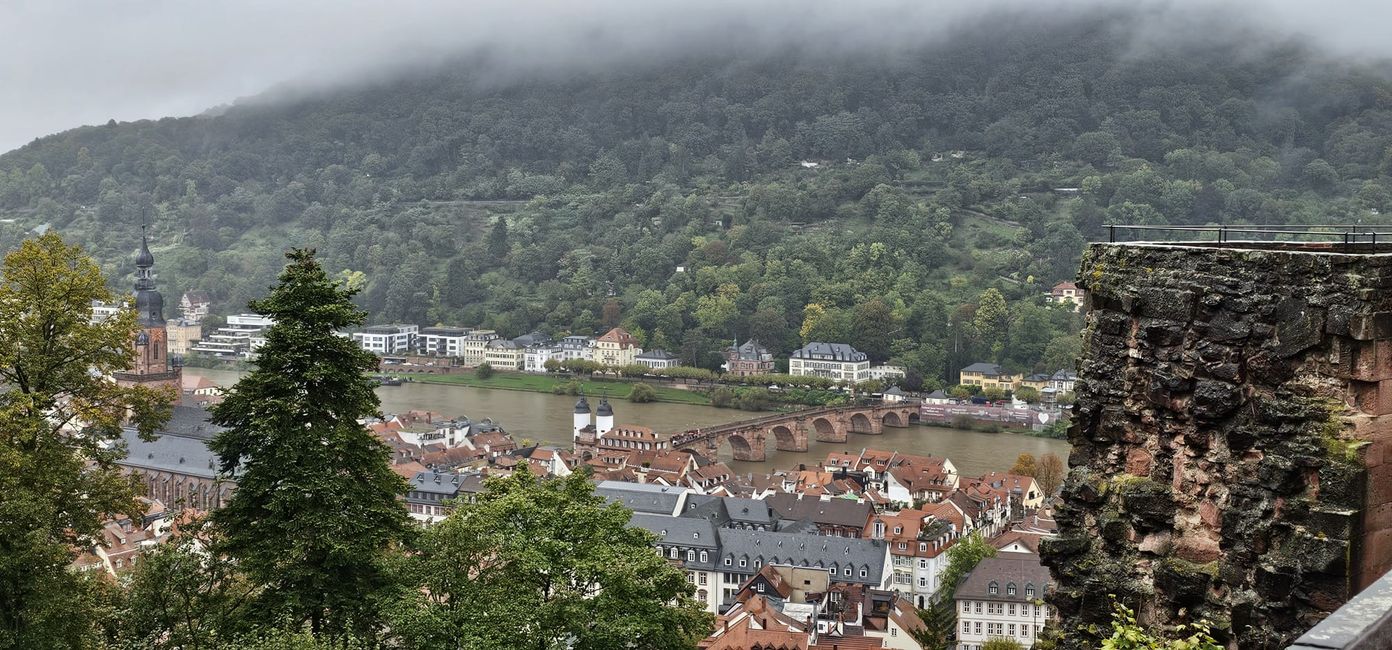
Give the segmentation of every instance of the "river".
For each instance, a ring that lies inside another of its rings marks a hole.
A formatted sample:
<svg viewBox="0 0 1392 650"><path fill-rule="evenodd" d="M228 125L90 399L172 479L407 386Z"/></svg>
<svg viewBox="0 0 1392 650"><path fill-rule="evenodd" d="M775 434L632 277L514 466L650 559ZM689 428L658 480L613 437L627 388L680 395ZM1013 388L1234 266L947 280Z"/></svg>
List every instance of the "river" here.
<svg viewBox="0 0 1392 650"><path fill-rule="evenodd" d="M1005 433L988 433L916 425L905 428L886 427L883 435L850 434L847 443L827 443L810 440L808 452L776 451L770 443L767 463L732 461L728 447L722 449L721 457L737 473L766 473L774 469L819 464L830 451L858 450L865 447L895 449L906 453L948 456L965 476L1009 469L1018 454L1028 452L1037 456L1051 451L1065 458L1070 446L1064 441ZM384 414L412 410L432 411L448 416L466 415L474 419L491 418L516 438L563 446L570 446L574 397L532 392L486 389L444 384L408 383L398 386L384 386L377 390ZM645 426L663 434L759 416L749 412L695 405L663 403L631 403L620 400L612 403L617 423ZM225 387L235 383L242 373L237 371L195 368L184 368L186 375L203 376Z"/></svg>

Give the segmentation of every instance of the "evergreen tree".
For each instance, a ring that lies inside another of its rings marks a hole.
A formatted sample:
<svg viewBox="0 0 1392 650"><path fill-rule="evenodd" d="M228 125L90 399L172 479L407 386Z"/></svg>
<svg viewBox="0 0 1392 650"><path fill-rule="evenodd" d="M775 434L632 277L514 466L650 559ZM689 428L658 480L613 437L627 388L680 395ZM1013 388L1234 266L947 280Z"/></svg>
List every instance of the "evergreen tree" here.
<svg viewBox="0 0 1392 650"><path fill-rule="evenodd" d="M377 359L335 331L364 322L364 314L350 302L353 290L340 288L327 277L310 250L296 249L287 254L290 261L267 297L250 303L253 310L276 320L259 351L258 368L238 382L212 411L214 422L227 428L210 443L226 471L237 471L238 488L230 502L212 516L225 541L221 547L262 590L260 611L295 626L308 624L315 636L368 636L376 626L375 596L390 582L382 567L385 553L408 534L408 518L397 498L407 486L389 467L390 450L357 421L379 412L373 383L363 375L377 367Z"/></svg>
<svg viewBox="0 0 1392 650"><path fill-rule="evenodd" d="M130 425L146 437L168 418L172 392L117 385L102 376L130 366L136 327L135 312L127 310L97 324L90 323L91 300L115 301L94 261L53 233L27 240L5 258L0 274L0 394L0 648L68 648L89 646L96 633L98 600L104 598L98 581L68 571L75 549L89 547L99 538L103 520L119 513L140 513L132 492L133 482L114 466L123 450L109 446Z"/></svg>

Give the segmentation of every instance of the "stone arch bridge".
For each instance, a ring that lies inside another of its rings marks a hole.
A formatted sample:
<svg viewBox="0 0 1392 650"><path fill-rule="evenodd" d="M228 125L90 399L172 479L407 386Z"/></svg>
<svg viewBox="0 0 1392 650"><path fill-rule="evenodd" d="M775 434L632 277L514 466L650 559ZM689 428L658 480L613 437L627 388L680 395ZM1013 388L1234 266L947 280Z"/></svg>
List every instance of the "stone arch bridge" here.
<svg viewBox="0 0 1392 650"><path fill-rule="evenodd" d="M877 435L883 433L884 427L906 427L919 421L919 408L917 404L885 404L872 406L826 407L773 415L677 433L671 437L671 448L699 450L713 459L723 445L730 444L735 461L764 461L767 456L767 445L771 440L777 450L807 451L809 437L822 442L846 442L850 433Z"/></svg>

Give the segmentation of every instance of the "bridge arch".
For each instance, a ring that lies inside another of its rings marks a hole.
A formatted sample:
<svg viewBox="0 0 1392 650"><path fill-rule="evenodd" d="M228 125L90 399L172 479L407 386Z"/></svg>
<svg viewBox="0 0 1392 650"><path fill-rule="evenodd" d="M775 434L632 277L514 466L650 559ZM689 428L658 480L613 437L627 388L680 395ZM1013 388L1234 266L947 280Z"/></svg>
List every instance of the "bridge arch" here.
<svg viewBox="0 0 1392 650"><path fill-rule="evenodd" d="M720 447L728 445L731 449L733 459L740 461L765 461L765 451L762 438L755 437L751 434L745 433L732 433L721 436Z"/></svg>
<svg viewBox="0 0 1392 650"><path fill-rule="evenodd" d="M844 429L837 426L835 422L831 419L826 417L817 417L812 419L811 424L818 441L831 442L846 442L846 434Z"/></svg>
<svg viewBox="0 0 1392 650"><path fill-rule="evenodd" d="M884 426L901 427L906 426L906 424L897 412L893 411L887 411L881 419Z"/></svg>
<svg viewBox="0 0 1392 650"><path fill-rule="evenodd" d="M807 433L794 421L782 424L776 424L769 429L776 443L776 449L787 451L807 451Z"/></svg>
<svg viewBox="0 0 1392 650"><path fill-rule="evenodd" d="M864 413L857 412L850 416L849 421L851 431L859 433L875 433L873 424L869 417Z"/></svg>

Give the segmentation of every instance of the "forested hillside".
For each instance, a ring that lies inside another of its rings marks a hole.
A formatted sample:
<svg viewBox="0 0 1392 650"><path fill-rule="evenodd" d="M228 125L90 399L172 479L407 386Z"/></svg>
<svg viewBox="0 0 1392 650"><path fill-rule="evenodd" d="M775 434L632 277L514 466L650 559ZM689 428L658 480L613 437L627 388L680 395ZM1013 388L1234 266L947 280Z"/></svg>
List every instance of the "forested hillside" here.
<svg viewBox="0 0 1392 650"><path fill-rule="evenodd" d="M113 277L126 276L142 223L148 222L166 295L192 288L207 290L220 314L235 313L272 283L287 245L315 246L329 268L364 273L362 303L375 321L488 326L513 336L532 330L587 333L622 322L650 347L670 348L691 365L714 366L720 346L752 335L785 353L808 339L850 342L873 357L906 363L932 384L962 363L993 359L1021 369L1057 369L1076 352L1077 315L1042 304L1041 293L1073 273L1082 247L1106 222L1150 224L1376 222L1392 208L1392 88L1380 68L1328 64L1297 44L1137 48L1117 15L1088 20L1022 21L1033 26L970 31L910 53L835 55L807 49L754 57L726 48L601 72L551 72L504 78L469 60L404 79L297 99L255 100L205 116L77 128L0 156L0 243L9 248L35 225L48 224L89 249Z"/></svg>

